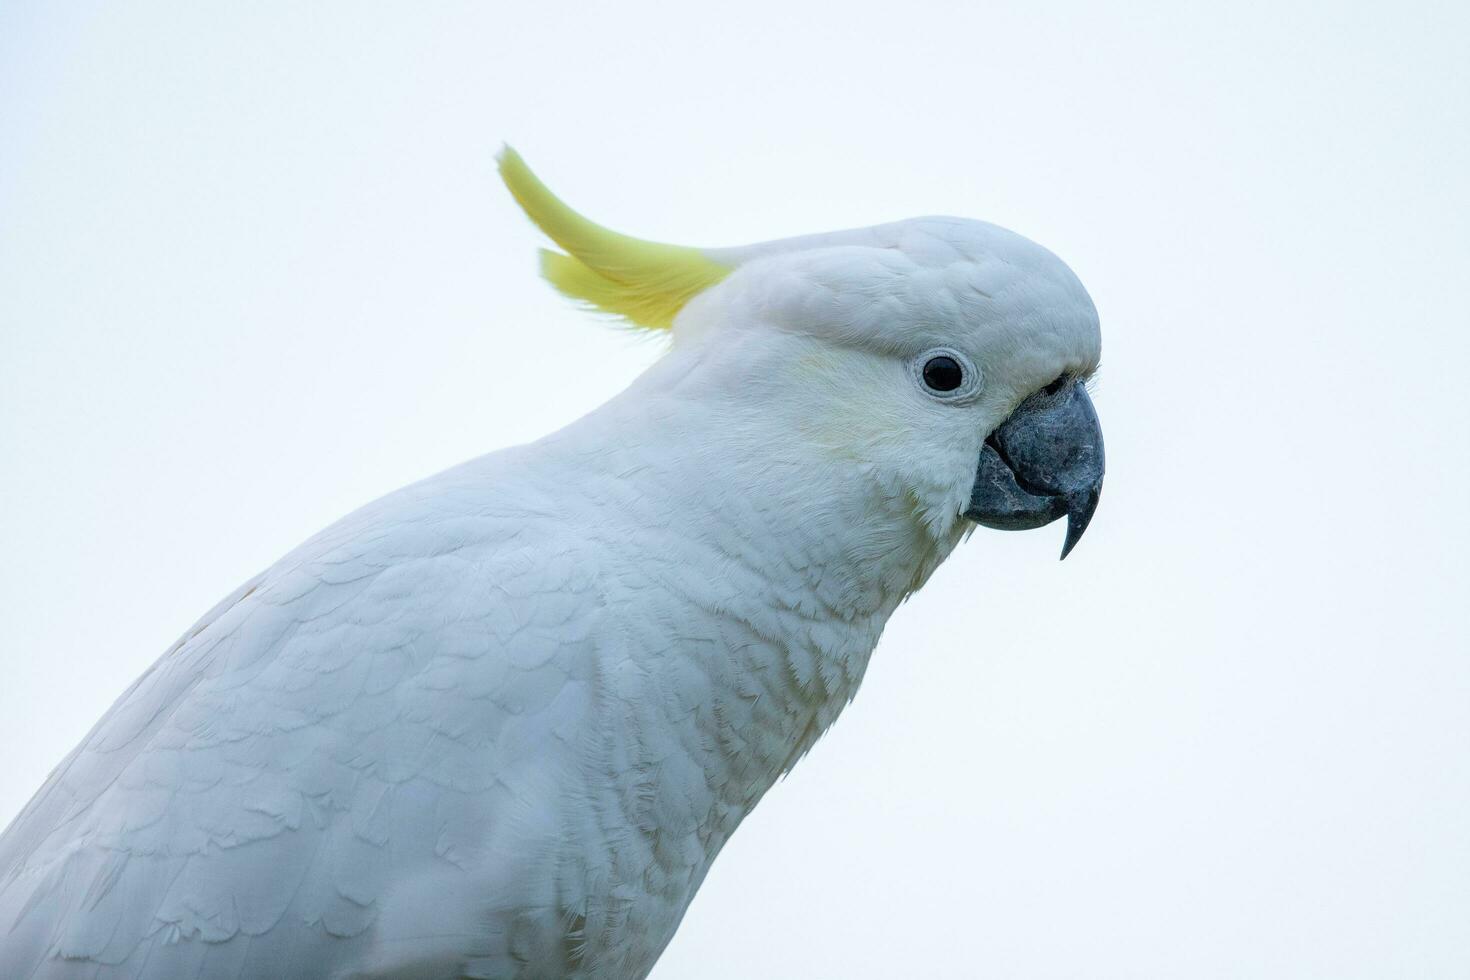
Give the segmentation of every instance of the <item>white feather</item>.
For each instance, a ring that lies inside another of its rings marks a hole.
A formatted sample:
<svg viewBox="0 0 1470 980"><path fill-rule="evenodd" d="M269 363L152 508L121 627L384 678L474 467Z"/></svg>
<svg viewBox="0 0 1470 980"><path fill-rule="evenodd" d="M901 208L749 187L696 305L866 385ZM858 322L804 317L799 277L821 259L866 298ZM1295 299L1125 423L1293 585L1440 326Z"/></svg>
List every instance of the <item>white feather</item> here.
<svg viewBox="0 0 1470 980"><path fill-rule="evenodd" d="M1096 361L1096 316L1075 278L1040 248L987 225L934 220L767 248L679 314L673 350L619 399L542 442L484 457L383 498L322 532L215 607L126 692L0 839L0 975L7 977L642 977L651 969L725 841L778 777L806 751L854 695L886 619L965 534L961 511L981 441L1028 389ZM986 395L965 407L938 404L914 389L906 359L938 341L964 349L986 368Z"/></svg>

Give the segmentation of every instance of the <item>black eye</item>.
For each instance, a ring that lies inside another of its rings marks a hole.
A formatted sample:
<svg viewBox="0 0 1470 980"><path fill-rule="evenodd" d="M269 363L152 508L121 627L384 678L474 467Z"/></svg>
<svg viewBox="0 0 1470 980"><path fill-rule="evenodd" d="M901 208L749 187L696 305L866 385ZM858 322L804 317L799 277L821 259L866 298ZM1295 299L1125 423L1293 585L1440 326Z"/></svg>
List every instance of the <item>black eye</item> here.
<svg viewBox="0 0 1470 980"><path fill-rule="evenodd" d="M923 382L931 389L940 392L950 392L960 387L964 380L964 371L960 364L952 357L940 355L928 360L924 365L922 371Z"/></svg>

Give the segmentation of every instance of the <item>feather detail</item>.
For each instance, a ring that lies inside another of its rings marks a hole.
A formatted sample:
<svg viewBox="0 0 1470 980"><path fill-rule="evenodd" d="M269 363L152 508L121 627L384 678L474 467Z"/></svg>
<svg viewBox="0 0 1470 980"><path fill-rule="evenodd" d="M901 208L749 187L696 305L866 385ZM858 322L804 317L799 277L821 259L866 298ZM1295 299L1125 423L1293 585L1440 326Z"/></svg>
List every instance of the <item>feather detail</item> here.
<svg viewBox="0 0 1470 980"><path fill-rule="evenodd" d="M513 149L506 145L498 157L499 171L505 184L529 218L565 252L541 251L541 274L564 295L621 318L638 327L667 330L680 310L697 294L721 281L731 270L694 248L651 242L616 233L585 218L565 204L546 187Z"/></svg>

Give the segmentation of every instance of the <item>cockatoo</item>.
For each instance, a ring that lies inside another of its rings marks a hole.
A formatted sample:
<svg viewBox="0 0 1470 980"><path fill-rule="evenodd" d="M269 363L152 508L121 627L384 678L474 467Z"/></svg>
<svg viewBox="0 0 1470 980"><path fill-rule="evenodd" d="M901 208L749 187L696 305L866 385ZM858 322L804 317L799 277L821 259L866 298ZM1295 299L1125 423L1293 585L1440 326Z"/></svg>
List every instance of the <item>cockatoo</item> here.
<svg viewBox="0 0 1470 980"><path fill-rule="evenodd" d="M665 354L617 398L540 442L492 453L390 494L335 523L218 603L123 694L0 838L0 978L642 978L651 971L725 842L773 784L801 758L854 696L887 619L976 525L1025 529L1067 517L1064 558L1093 516L1104 472L1101 431L1084 383L1100 360L1099 318L1079 279L1048 250L993 224L940 216L735 248L696 249L642 241L606 230L565 206L507 147L499 168L516 201L560 250L542 252L542 274L565 295L672 339Z"/></svg>

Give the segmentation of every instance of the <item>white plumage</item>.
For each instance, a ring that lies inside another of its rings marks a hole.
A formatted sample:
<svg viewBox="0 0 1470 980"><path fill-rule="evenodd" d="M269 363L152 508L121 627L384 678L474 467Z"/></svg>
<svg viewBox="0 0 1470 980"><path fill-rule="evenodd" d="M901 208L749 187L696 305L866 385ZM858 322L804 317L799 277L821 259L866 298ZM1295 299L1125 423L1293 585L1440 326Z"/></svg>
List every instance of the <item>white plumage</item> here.
<svg viewBox="0 0 1470 980"><path fill-rule="evenodd" d="M996 227L956 219L923 220L701 255L731 272L677 309L670 351L623 395L564 430L531 445L491 454L389 495L321 532L211 610L114 705L0 839L0 976L7 978L644 977L670 938L719 849L774 781L808 749L854 694L886 619L973 526L962 518L983 439L1027 396L1063 372L1086 375L1098 360L1097 316L1075 277L1047 251ZM912 359L937 346L962 351L983 371L983 387L962 405L927 396L916 384Z"/></svg>

